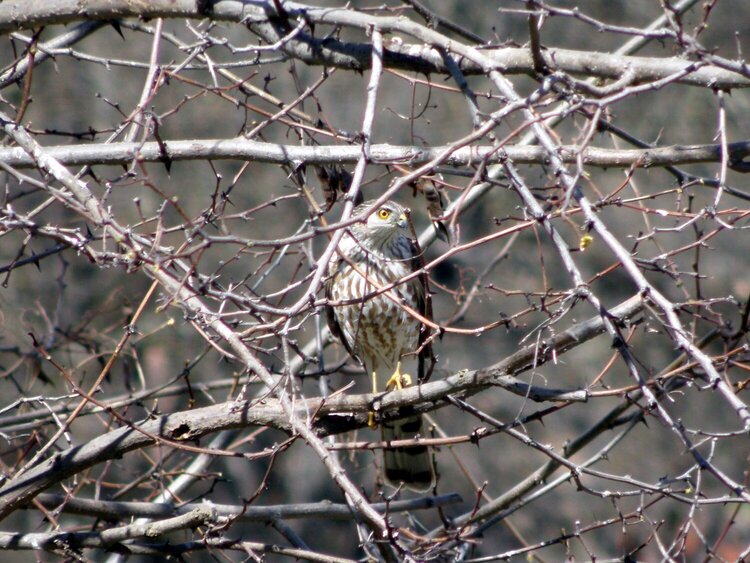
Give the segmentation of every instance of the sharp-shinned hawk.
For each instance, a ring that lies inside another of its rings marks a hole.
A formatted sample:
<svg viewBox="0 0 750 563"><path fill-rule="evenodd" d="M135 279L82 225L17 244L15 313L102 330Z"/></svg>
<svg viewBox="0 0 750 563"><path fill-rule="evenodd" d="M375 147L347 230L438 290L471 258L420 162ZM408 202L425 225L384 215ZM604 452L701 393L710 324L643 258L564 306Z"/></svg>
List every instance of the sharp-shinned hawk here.
<svg viewBox="0 0 750 563"><path fill-rule="evenodd" d="M326 298L334 305L326 307L326 315L331 332L341 340L347 350L361 362L373 379L373 394L384 388L388 390L411 385L411 377L401 373L401 364L407 357L418 358L418 381L426 380L425 361L433 359L426 327L406 306L428 320L431 313L426 273L421 274L384 292L378 290L395 283L421 268L423 261L409 230L408 210L393 202L386 202L368 216L364 214L375 202L369 201L354 208L353 217L361 220L347 229L329 265L329 275L326 285ZM434 474L429 449L423 445L384 449L384 471L386 480L397 487L401 483L414 490L425 491L434 484ZM421 435L422 418L410 409L401 409L396 420L386 420L380 423L383 441L414 438Z"/></svg>

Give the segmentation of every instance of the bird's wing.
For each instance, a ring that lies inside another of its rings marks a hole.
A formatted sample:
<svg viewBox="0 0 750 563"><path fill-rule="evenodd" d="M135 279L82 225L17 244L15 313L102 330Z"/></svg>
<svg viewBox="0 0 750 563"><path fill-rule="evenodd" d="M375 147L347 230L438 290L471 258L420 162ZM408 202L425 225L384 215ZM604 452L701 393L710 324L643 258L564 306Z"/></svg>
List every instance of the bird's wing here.
<svg viewBox="0 0 750 563"><path fill-rule="evenodd" d="M327 323L332 335L342 343L349 354L356 357L347 340L335 316L334 307L329 304L325 306L325 315ZM333 285L342 275L342 267L344 260L339 256L333 267L329 271L329 275L324 284L325 295L326 299L329 303L333 300L332 295L332 289Z"/></svg>
<svg viewBox="0 0 750 563"><path fill-rule="evenodd" d="M422 323L419 332L418 380L422 382L427 381L431 376L436 360L432 348L430 327ZM432 321L432 300L429 285L429 278L427 272L422 271L413 284L416 290L417 310L427 320ZM412 259L411 263L412 271L417 271L423 269L425 262L417 238L415 237L411 240L412 254Z"/></svg>

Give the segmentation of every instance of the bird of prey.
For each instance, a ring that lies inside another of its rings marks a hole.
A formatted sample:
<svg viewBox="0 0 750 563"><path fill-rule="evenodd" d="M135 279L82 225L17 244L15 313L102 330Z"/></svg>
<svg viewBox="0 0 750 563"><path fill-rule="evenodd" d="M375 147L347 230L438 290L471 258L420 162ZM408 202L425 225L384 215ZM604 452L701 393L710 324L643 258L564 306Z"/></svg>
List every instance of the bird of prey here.
<svg viewBox="0 0 750 563"><path fill-rule="evenodd" d="M410 376L401 372L403 362L416 356L418 360L418 381L425 381L429 376L434 362L427 328L414 313L425 319L432 320L427 275L423 272L403 283L398 282L410 274L421 269L424 263L410 227L409 210L391 201L384 203L367 216L375 201L368 201L355 208L352 217L360 220L348 228L329 264L326 286L327 307L326 316L331 331L343 344L349 353L358 359L372 378L372 391L400 389L413 383ZM403 485L415 491L427 491L435 480L429 449L423 445L384 449L384 472L386 481L395 486ZM397 419L381 421L382 441L409 439L421 436L422 418L411 409L402 408ZM370 426L374 427L374 414L370 413ZM381 289L396 284L386 291Z"/></svg>

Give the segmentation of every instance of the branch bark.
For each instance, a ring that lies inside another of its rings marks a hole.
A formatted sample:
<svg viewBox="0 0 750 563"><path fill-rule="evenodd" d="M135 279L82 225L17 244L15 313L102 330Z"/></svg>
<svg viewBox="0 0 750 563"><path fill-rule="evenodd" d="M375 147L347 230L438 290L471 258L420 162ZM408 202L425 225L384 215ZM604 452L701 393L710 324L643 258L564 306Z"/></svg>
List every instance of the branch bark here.
<svg viewBox="0 0 750 563"><path fill-rule="evenodd" d="M167 518L186 514L204 505L197 502L178 506L166 503L109 501L89 499L73 498L59 494L41 494L37 499L44 507L51 510L58 509L63 512L111 520L134 517L157 518ZM211 505L218 516L245 521L263 522L278 518L286 520L308 518L347 521L351 521L351 511L348 505L324 501L315 503L305 503L264 506L249 506L218 504ZM372 505L375 510L381 513L395 513L429 509L454 504L462 501L461 496L455 493L450 493L444 495L407 500L377 503Z"/></svg>
<svg viewBox="0 0 750 563"><path fill-rule="evenodd" d="M0 532L0 549L16 550L23 549L44 549L52 551L67 549L92 548L105 548L110 545L134 538L156 538L175 531L191 528L216 522L217 518L216 512L212 508L204 506L196 508L185 514L154 522L133 524L91 532L82 532L78 533L70 532L35 533L20 534L4 532Z"/></svg>
<svg viewBox="0 0 750 563"><path fill-rule="evenodd" d="M163 142L91 144L46 146L44 151L65 166L130 164L134 158L144 162L163 162L165 156L171 161L238 159L278 164L302 163L311 164L347 164L356 162L361 158L362 148L356 145L339 146L327 145L286 145L237 138L233 139L200 139ZM593 147L562 146L558 154L563 162L573 164L578 163L579 155L585 165L606 168L626 168L637 166L644 168L722 161L721 144L698 145L676 145L643 149L609 149ZM509 159L518 164L546 164L550 157L543 147L510 145L499 148L485 145L457 148L445 161L446 165L465 166L482 162L497 163ZM369 148L369 157L373 163L420 165L434 160L446 150L447 146L424 147L372 144ZM750 141L728 143L729 167L739 172L750 172L750 166L745 160L750 154ZM35 160L20 147L0 148L0 161L18 169L35 167Z"/></svg>
<svg viewBox="0 0 750 563"><path fill-rule="evenodd" d="M201 3L194 0L154 0L147 3L134 3L127 0L12 0L0 2L0 32L36 28L43 25L64 24L81 20L115 20L121 18L210 18L217 21L243 22L271 45L283 40L282 50L310 65L322 65L362 71L369 69L372 62L372 45L342 41L330 37L319 39L302 33L290 40L283 41L287 31L283 26L270 23L270 18L278 17L274 2L249 3L232 0L221 0L210 3ZM688 68L689 74L678 79L678 83L703 87L727 89L750 87L750 80L740 74L708 64L677 58L634 57L563 49L546 49L541 53L548 68L576 75L617 80L627 71L632 74L635 83L649 82L665 78ZM450 71L439 52L430 46L414 44L389 45L384 51L384 67L448 75ZM311 23L323 24L327 23L367 27L359 22L368 19L367 25L374 23L387 32L399 18L380 17L353 12L348 8L319 8L285 1L285 17L302 18ZM533 73L534 64L529 50L522 48L482 49L494 69L510 75ZM474 61L463 59L458 64L465 75L483 75L487 70Z"/></svg>

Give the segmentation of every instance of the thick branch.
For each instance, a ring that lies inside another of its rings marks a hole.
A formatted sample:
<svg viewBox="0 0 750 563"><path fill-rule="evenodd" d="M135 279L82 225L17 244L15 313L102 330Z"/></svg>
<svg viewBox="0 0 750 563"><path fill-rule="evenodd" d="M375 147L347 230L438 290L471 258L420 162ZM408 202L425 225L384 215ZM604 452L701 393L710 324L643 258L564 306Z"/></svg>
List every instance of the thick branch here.
<svg viewBox="0 0 750 563"><path fill-rule="evenodd" d="M157 538L174 531L193 528L215 522L217 518L215 511L210 507L202 506L182 515L154 522L142 523L136 523L125 526L104 529L99 531L75 533L70 532L34 533L21 534L17 533L0 532L0 549L39 549L56 550L84 548L104 548L112 544L135 538Z"/></svg>
<svg viewBox="0 0 750 563"><path fill-rule="evenodd" d="M18 29L28 29L51 24L64 24L84 19L95 20L112 20L122 18L209 18L220 21L244 22L270 44L278 43L286 34L284 26L269 23L269 16L276 16L274 2L254 3L225 0L204 3L193 0L154 0L138 3L127 0L6 0L0 3L0 33ZM660 80L686 69L695 69L675 82L713 88L745 88L750 86L750 80L732 71L679 58L634 57L561 49L547 49L541 52L548 68L582 76L617 80L626 72L632 73L635 83ZM308 64L362 70L369 69L372 62L372 45L342 42L332 38L320 39L300 33L294 39L284 42L282 48L288 55L301 59ZM284 7L290 17L302 17L313 23L330 23L366 27L376 25L385 31L398 27L399 18L380 17L359 13L348 8L320 8L285 2ZM400 46L392 45L384 51L384 67L450 75L450 71L438 51L426 45L405 44ZM534 72L530 50L522 48L499 48L482 50L495 69L507 74L528 74ZM467 75L484 75L487 70L474 61L463 59L460 63L461 71ZM370 22L363 26L363 18Z"/></svg>
<svg viewBox="0 0 750 563"><path fill-rule="evenodd" d="M111 520L135 517L156 518L167 518L186 514L197 508L203 507L203 503L194 503L178 506L166 503L112 501L72 498L57 494L42 494L37 499L43 506L51 510L59 509L63 512ZM266 522L277 518L286 520L311 518L318 519L351 521L351 508L347 505L323 501L314 503L302 503L267 506L250 506L215 504L210 505L218 516L228 517L242 521ZM373 509L381 513L395 513L429 509L461 502L461 497L456 492L439 496L372 504Z"/></svg>
<svg viewBox="0 0 750 563"><path fill-rule="evenodd" d="M358 145L336 146L309 146L276 144L237 138L172 141L164 143L165 153L158 142L63 145L45 147L45 153L65 166L130 164L134 159L149 162L163 162L166 156L171 161L209 159L213 160L234 159L265 162L278 164L303 163L309 164L354 163L361 159L362 149ZM716 144L700 145L679 145L642 149L614 149L568 146L562 147L559 153L563 162L575 164L581 151L583 163L590 166L609 168L626 168L636 165L644 168L721 161L721 145ZM456 149L444 162L449 165L462 166L483 162L496 163L509 159L518 164L546 164L550 157L543 147L509 145L500 149L490 146L470 146ZM369 157L373 163L420 165L434 160L446 150L447 146L425 147L372 144L369 150ZM36 166L33 158L20 147L0 148L0 162L16 168L30 168ZM750 168L744 161L750 154L750 140L728 144L730 168L746 173Z"/></svg>

